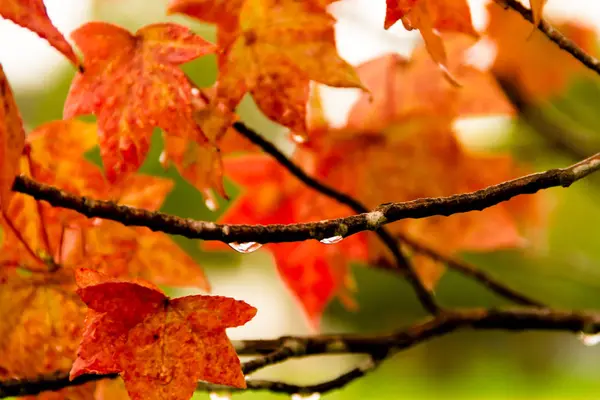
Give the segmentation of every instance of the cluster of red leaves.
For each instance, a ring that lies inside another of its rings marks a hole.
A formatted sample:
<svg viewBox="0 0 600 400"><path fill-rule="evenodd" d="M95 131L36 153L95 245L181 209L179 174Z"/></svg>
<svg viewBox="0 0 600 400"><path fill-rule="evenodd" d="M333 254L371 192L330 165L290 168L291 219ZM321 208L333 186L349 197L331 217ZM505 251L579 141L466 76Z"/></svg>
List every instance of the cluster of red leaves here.
<svg viewBox="0 0 600 400"><path fill-rule="evenodd" d="M163 129L165 141L162 163L170 163L211 201L214 191L226 198L222 182L223 171L246 189L223 216L223 221L239 223L291 223L346 216L353 211L311 191L270 158L263 156L228 131L236 117L233 110L247 92L266 116L310 140L298 146L292 158L309 173L370 205L470 191L514 177L519 171L509 156L473 153L462 146L451 128L457 117L514 112L497 87L492 72L477 70L464 62L466 49L481 36L473 27L466 0L387 0L385 28L400 20L406 28L420 30L426 47L417 49L410 60L388 54L354 69L336 53L333 18L326 8L337 0L171 0L167 10L218 25L217 42L214 46L178 23L149 24L133 34L120 27L103 22L86 23L71 34L84 57L82 62L49 19L42 0L7 0L0 2L0 15L39 34L79 68L64 106L64 120L45 124L26 136L10 86L0 66L0 202L3 239L0 254L0 344L0 379L30 377L71 368L72 377L87 373L121 373L131 398L189 399L198 379L244 388L239 361L224 332L251 319L257 310L244 303L221 297L193 296L169 300L154 284L209 288L202 269L165 234L82 216L10 191L15 174L21 173L74 194L157 210L172 187L171 181L135 173L148 153L153 128ZM392 263L387 250L372 236L361 234L346 238L329 238L332 245L310 242L269 245L281 277L299 301L316 328L325 307L336 295L348 306L354 306L349 262ZM480 213L404 221L389 228L399 239L408 235L446 255L465 250L488 250L521 245L523 228L539 225L536 199L521 198ZM498 48L493 74L519 80L533 97L543 98L562 89L570 76L578 71L576 65L512 11L490 4L491 23L485 34ZM317 92L311 92L311 81L331 86L369 89L354 107L344 127L332 129L324 118ZM178 66L209 53L217 53L219 76L214 88L199 91ZM55 399L123 398L126 394L119 383L101 381L40 396ZM441 266L415 254L412 259L425 286L433 287L441 275ZM583 47L590 48L590 32L574 26L567 29ZM105 172L85 159L85 153L99 144ZM221 159L219 149L255 152L244 157ZM530 0L535 22L539 24L545 0ZM96 115L96 125L70 119L83 114ZM463 87L457 87L448 80L448 71ZM539 71L550 71L550 80Z"/></svg>

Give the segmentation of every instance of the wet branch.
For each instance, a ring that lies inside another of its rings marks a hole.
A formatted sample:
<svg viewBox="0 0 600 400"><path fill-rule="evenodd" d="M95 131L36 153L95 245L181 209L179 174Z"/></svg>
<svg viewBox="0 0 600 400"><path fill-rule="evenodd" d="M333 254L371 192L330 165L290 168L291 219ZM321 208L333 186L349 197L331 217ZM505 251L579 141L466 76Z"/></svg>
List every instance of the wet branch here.
<svg viewBox="0 0 600 400"><path fill-rule="evenodd" d="M309 187L324 195L329 197L349 207L358 213L364 213L369 211L364 205L352 197L331 187L309 175L300 167L291 160L271 143L256 132L241 122L236 122L233 127L242 135L274 158L293 175ZM415 251L446 264L449 268L453 269L481 283L491 291L518 304L543 307L543 304L520 293L499 282L484 272L464 262L445 256L426 246L404 235L397 237ZM390 250L396 255L397 253L403 258L395 239L386 229L380 228L377 233ZM421 292L429 293L422 285L415 273L415 278ZM396 257L397 263L402 266L401 259ZM425 300L420 300L426 305Z"/></svg>
<svg viewBox="0 0 600 400"><path fill-rule="evenodd" d="M270 155L293 175L308 187L342 204L347 206L357 213L368 213L369 209L357 200L350 196L308 175L304 170L285 155L274 145L242 122L235 122L233 125L237 132L259 147L265 152ZM396 240L389 231L382 227L374 231L391 252L399 268L406 273L406 278L411 285L424 309L432 314L438 313L440 309L432 292L423 285L415 269L402 252Z"/></svg>
<svg viewBox="0 0 600 400"><path fill-rule="evenodd" d="M550 331L593 334L600 332L600 313L565 311L537 308L475 309L445 311L401 330L387 334L377 335L364 335L350 334L282 337L277 339L233 341L234 346L239 355L258 355L258 357L242 364L242 369L247 375L260 369L294 358L300 358L319 355L364 354L368 357L356 365L353 369L331 380L308 386L299 386L281 382L247 379L247 390L266 390L288 394L317 392L322 393L340 388L372 371L384 360L403 350L413 347L428 340L460 330L484 331L488 330L521 331ZM33 379L0 381L0 398L15 396L35 395L45 391L56 390L102 379L112 379L118 375L83 375L70 382L68 378L68 371L62 371L54 374ZM233 390L222 386L203 383L199 383L197 390L208 391Z"/></svg>
<svg viewBox="0 0 600 400"><path fill-rule="evenodd" d="M23 175L17 176L12 187L14 191L26 194L55 206L74 210L90 218L97 217L116 221L128 226L143 226L153 230L195 239L219 241L227 243L237 242L275 243L305 241L310 239L321 240L337 236L345 237L367 230L376 230L389 223L410 218L424 218L437 215L444 216L485 209L519 195L536 193L541 190L559 186L566 187L600 169L600 152L591 157L565 168L549 170L528 175L472 192L443 197L425 198L404 202L397 202L381 204L372 211L341 218L304 223L260 225L232 224L218 224L207 221L201 221L117 204L110 201L95 200L70 194L55 187L39 183Z"/></svg>
<svg viewBox="0 0 600 400"><path fill-rule="evenodd" d="M445 264L448 268L458 272L480 283L489 290L498 295L517 304L536 307L545 307L544 304L523 294L498 281L492 276L476 267L464 261L449 256L443 255L431 248L405 235L401 235L400 240L418 253L424 254L432 259Z"/></svg>

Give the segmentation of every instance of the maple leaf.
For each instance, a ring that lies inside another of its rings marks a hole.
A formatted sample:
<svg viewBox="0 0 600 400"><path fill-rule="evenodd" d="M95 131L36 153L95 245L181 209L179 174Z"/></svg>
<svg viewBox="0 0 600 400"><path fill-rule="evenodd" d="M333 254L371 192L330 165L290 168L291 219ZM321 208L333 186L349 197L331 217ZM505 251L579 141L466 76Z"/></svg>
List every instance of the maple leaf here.
<svg viewBox="0 0 600 400"><path fill-rule="evenodd" d="M186 76L177 66L201 56L214 52L215 47L183 26L167 23L149 25L138 30L135 35L117 26L101 22L92 22L82 26L72 33L73 38L84 54L86 72L77 74L73 81L65 105L64 114L66 118L84 114L96 114L98 121L100 147L108 180L114 183L125 174L137 170L147 154L153 127L161 127L167 134L198 141L200 145L206 144L206 139L194 119L191 101L191 88Z"/></svg>
<svg viewBox="0 0 600 400"><path fill-rule="evenodd" d="M343 87L362 87L352 67L338 56L336 49L333 26L335 20L324 9L332 1L252 0L228 2L186 1L171 1L169 12L180 12L205 21L218 23L219 67L216 102L221 102L232 110L247 92L251 93L258 106L266 116L283 125L297 131L305 131L305 115L309 81L313 80L330 86Z"/></svg>
<svg viewBox="0 0 600 400"><path fill-rule="evenodd" d="M451 59L450 65L456 76L463 84L460 88L453 85L440 74L436 74L437 66L422 47L416 48L410 59L394 54L385 55L364 63L360 67L361 78L372 93L371 97L362 96L354 106L344 131L327 133L312 131L310 137L321 136L327 140L327 135L340 135L344 138L350 135L346 130L354 130L362 132L377 132L388 127L392 122L420 118L452 119L457 117L505 114L510 115L515 112L491 73L477 69L465 63L465 52L475 41L463 36L452 36L447 38L446 43Z"/></svg>
<svg viewBox="0 0 600 400"><path fill-rule="evenodd" d="M33 270L47 271L59 267L75 267L83 265L101 270L113 276L144 277L160 284L175 286L194 286L209 291L209 286L203 271L168 235L143 228L131 228L109 221L98 219L90 220L70 210L52 207L23 194L15 194L5 217L1 219L4 235L0 256L0 262ZM84 159L85 153L97 144L96 125L75 120L57 121L42 125L27 137L28 154L21 159L23 172L42 182L56 186L75 194L110 200L151 211L158 210L173 187L172 180L147 175L137 174L128 176L121 184L109 186L102 177L101 169Z"/></svg>
<svg viewBox="0 0 600 400"><path fill-rule="evenodd" d="M71 271L61 270L51 274L43 274L35 273L30 276L25 276L10 268L3 267L0 271L0 316L3 322L0 326L0 350L4 356L0 359L0 376L4 378L17 378L32 377L70 368L75 357L78 343L82 333L85 306L74 292L75 282Z"/></svg>
<svg viewBox="0 0 600 400"><path fill-rule="evenodd" d="M19 172L19 159L24 146L25 138L25 134L21 117L14 99L13 94L1 64L0 65L0 160L2 160L0 178L0 207L4 211L6 211L12 195L12 187L15 177Z"/></svg>
<svg viewBox="0 0 600 400"><path fill-rule="evenodd" d="M167 235L161 232L154 232L146 228L130 228L108 220L103 220L90 229L85 230L83 241L89 249L81 265L85 262L85 258L94 260L86 265L95 265L96 269L110 276L121 277L143 278L158 284L180 287L196 287L208 292L211 289L202 269L190 256Z"/></svg>
<svg viewBox="0 0 600 400"><path fill-rule="evenodd" d="M266 224L279 223L294 223L338 217L350 213L348 209L323 196L317 195L290 174L272 158L265 155L249 155L224 159L226 175L244 187L244 193L234 201L221 218L219 222L228 223ZM300 304L312 328L318 329L321 316L325 308L336 295L347 305L351 305L350 294L352 288L348 264L351 260L358 261L366 259L366 243L364 235L359 234L346 239L334 246L329 246L313 241L294 243L271 244L263 246L273 254L278 272L286 285ZM222 247L212 243L207 243L204 248L217 249Z"/></svg>
<svg viewBox="0 0 600 400"><path fill-rule="evenodd" d="M537 28L541 21L543 15L543 9L547 2L547 0L530 0L530 5L533 17L533 23L535 28Z"/></svg>
<svg viewBox="0 0 600 400"><path fill-rule="evenodd" d="M79 66L79 62L70 44L52 23L48 16L45 5L42 0L3 0L0 4L0 16L11 20L17 24L34 32L46 40L54 47L69 59L74 65Z"/></svg>
<svg viewBox="0 0 600 400"><path fill-rule="evenodd" d="M570 55L559 48L540 32L536 30L532 32L530 23L525 20L515 11L511 9L506 9L493 2L488 5L490 21L486 31L487 37L495 44L497 52L492 71L501 78L513 81L533 101L539 101L561 93L576 75L593 77L590 71ZM567 22L555 25L558 29L588 53L594 53L596 48L596 36L594 30L589 27L571 22Z"/></svg>
<svg viewBox="0 0 600 400"><path fill-rule="evenodd" d="M425 80L418 69L426 65L403 60L394 55L387 55L357 67L361 77L371 90L373 102L363 96L351 110L347 125L341 129L320 132L316 140L300 147L300 151L315 153L313 170L316 177L357 198L369 208L391 201L405 201L428 197L437 197L472 191L507 180L522 173L509 156L469 152L461 146L451 129L451 123L457 115L457 97L462 89L454 88L441 78ZM480 212L402 221L388 227L391 232L400 236L407 235L446 255L462 250L489 250L519 246L524 242L517 221L534 225L537 205L535 198L523 197ZM434 286L442 271L438 265L422 257L415 257L417 270L425 285L430 288ZM374 237L369 237L369 258L375 263L392 263L390 252Z"/></svg>
<svg viewBox="0 0 600 400"><path fill-rule="evenodd" d="M86 327L76 361L71 370L71 379L86 373L110 373L119 372L122 376L131 399L187 399L191 397L199 380L242 388L246 385L237 354L225 334L225 329L245 324L256 315L256 309L242 301L218 296L188 296L169 300L157 287L138 281L125 281L100 277L98 273L88 269L80 269L76 278L80 287L77 292L91 311L86 319Z"/></svg>
<svg viewBox="0 0 600 400"><path fill-rule="evenodd" d="M443 1L433 0L386 0L386 13L384 25L385 29L389 28L400 19L407 30L418 29L423 37L428 52L435 61L443 66L447 66L447 57L443 42L438 32L460 32L475 37L479 36L472 24L470 9L466 0Z"/></svg>

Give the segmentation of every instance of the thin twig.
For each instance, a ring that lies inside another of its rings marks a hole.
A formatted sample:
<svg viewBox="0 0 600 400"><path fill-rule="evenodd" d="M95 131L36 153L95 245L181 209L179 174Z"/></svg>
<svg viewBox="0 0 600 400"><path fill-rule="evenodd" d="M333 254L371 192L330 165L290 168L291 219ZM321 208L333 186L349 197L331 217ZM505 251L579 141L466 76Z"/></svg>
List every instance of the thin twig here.
<svg viewBox="0 0 600 400"><path fill-rule="evenodd" d="M573 159L581 159L585 158L599 150L598 143L587 137L580 135L574 135L572 131L566 129L554 120L549 120L547 114L538 106L528 101L525 95L514 82L503 77L497 76L496 80L506 96L518 112L521 119L542 136L557 150Z"/></svg>
<svg viewBox="0 0 600 400"><path fill-rule="evenodd" d="M258 146L277 161L293 175L308 187L342 204L347 206L357 213L368 213L369 209L354 198L331 187L310 176L300 167L296 164L284 154L274 145L242 122L235 122L233 125L237 132ZM382 227L374 231L391 252L397 264L406 274L406 278L412 287L424 309L430 313L435 314L439 312L440 308L436 301L433 293L424 286L417 273L413 265L409 262L401 251L396 240L389 231Z"/></svg>
<svg viewBox="0 0 600 400"><path fill-rule="evenodd" d="M275 243L305 241L310 239L321 240L336 236L346 237L367 230L376 230L386 224L408 218L424 218L437 215L445 216L477 210L482 210L519 195L535 193L540 190L559 186L566 187L600 169L600 153L568 167L528 175L472 192L436 198L425 198L404 202L382 204L370 212L334 219L305 223L258 225L234 224L222 224L179 217L159 212L121 205L108 201L95 200L70 194L55 187L42 184L22 175L16 177L12 190L30 195L38 200L44 200L56 207L61 207L74 210L90 218L97 217L116 221L128 226L143 226L155 231L184 236L193 239L213 240L228 243L237 242Z"/></svg>
<svg viewBox="0 0 600 400"><path fill-rule="evenodd" d="M540 31L560 48L570 54L584 65L599 74L600 74L600 61L587 53L574 42L565 36L545 20L543 18L537 28ZM516 0L494 0L499 4L510 8L517 12L526 20L533 23L532 11Z"/></svg>
<svg viewBox="0 0 600 400"><path fill-rule="evenodd" d="M485 272L461 260L456 259L452 257L443 255L439 253L435 250L421 243L410 238L405 235L401 235L400 240L411 248L416 252L423 254L437 261L444 263L447 267L475 280L479 282L493 292L517 304L538 307L546 307L543 303L533 299L528 296L517 291L500 282Z"/></svg>
<svg viewBox="0 0 600 400"><path fill-rule="evenodd" d="M284 337L276 339L233 341L234 346L239 355L264 354L280 354L276 357L261 357L260 369L289 359L318 355L353 354L370 354L370 359L348 372L332 380L310 386L297 386L279 382L275 382L248 380L248 390L268 390L286 393L297 393L324 392L338 388L374 369L379 363L400 351L413 347L428 340L445 335L458 330L468 330L483 331L487 330L528 331L536 330L593 334L600 332L600 313L577 311L564 311L535 308L484 309L476 308L444 312L426 319L407 328L389 334L375 335L350 334ZM82 375L73 381L69 381L67 370L46 376L31 379L0 381L0 398L15 396L35 395L45 391L60 389L102 379L114 378L118 375ZM256 361L252 360L241 365L245 373L258 370ZM225 387L201 383L197 390L217 391ZM285 352L279 351L286 348Z"/></svg>

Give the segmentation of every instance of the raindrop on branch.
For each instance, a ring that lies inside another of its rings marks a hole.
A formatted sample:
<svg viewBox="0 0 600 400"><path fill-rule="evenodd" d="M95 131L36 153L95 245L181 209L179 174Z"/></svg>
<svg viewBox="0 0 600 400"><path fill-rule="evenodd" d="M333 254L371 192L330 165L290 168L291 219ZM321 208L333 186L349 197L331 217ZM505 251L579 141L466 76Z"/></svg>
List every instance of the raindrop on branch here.
<svg viewBox="0 0 600 400"><path fill-rule="evenodd" d="M586 334L583 332L579 332L578 337L578 339L586 346L590 346L588 347L594 346L600 343L600 334Z"/></svg>
<svg viewBox="0 0 600 400"><path fill-rule="evenodd" d="M290 135L291 138L293 142L294 142L297 144L303 144L307 142L308 141L308 137L304 134L301 134L292 132Z"/></svg>
<svg viewBox="0 0 600 400"><path fill-rule="evenodd" d="M321 398L321 394L319 393L306 394L302 394L296 393L297 394L292 394L291 399L292 400L318 400Z"/></svg>
<svg viewBox="0 0 600 400"><path fill-rule="evenodd" d="M338 235L331 237L320 240L321 243L326 244L335 244L341 242L343 239L343 237L339 235Z"/></svg>
<svg viewBox="0 0 600 400"><path fill-rule="evenodd" d="M251 253L261 248L262 244L255 242L247 242L239 243L237 242L227 243L230 247L238 252L246 254Z"/></svg>
<svg viewBox="0 0 600 400"><path fill-rule="evenodd" d="M231 398L231 393L225 392L210 392L209 395L210 400L230 400Z"/></svg>

